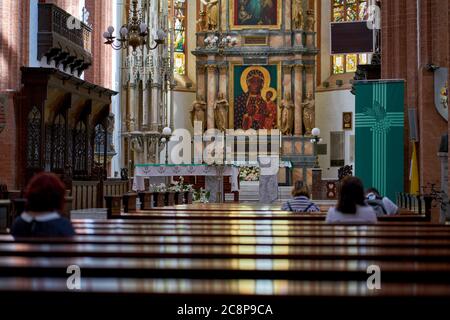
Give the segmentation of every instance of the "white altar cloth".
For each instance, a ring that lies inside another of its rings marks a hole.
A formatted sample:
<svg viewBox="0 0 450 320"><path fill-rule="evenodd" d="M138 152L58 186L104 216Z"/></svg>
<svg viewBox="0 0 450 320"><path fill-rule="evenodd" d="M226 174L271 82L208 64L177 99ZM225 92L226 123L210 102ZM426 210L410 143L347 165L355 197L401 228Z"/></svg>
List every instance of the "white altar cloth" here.
<svg viewBox="0 0 450 320"><path fill-rule="evenodd" d="M220 166L212 166L205 164L181 164L177 165L173 164L136 164L135 169L133 183L133 190L138 191L145 190L144 177L159 177L182 176L220 176ZM238 184L239 168L233 166L227 165L223 167L223 176L231 176L231 191L239 191Z"/></svg>

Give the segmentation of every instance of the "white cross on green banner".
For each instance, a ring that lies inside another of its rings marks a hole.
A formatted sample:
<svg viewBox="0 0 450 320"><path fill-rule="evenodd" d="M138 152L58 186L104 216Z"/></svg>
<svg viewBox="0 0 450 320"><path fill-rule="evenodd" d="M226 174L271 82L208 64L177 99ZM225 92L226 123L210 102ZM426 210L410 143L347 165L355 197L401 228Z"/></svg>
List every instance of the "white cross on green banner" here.
<svg viewBox="0 0 450 320"><path fill-rule="evenodd" d="M363 180L365 188L374 187L383 195L395 200L395 193L403 191L404 165L404 81L363 81L355 83L356 94L355 141L355 174Z"/></svg>

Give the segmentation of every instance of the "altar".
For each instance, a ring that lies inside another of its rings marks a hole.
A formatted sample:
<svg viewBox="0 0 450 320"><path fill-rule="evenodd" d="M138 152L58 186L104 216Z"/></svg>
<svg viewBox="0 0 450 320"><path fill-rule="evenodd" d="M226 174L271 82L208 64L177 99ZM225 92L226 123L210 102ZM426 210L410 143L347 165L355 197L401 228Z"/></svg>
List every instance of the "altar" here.
<svg viewBox="0 0 450 320"><path fill-rule="evenodd" d="M223 165L191 164L136 164L132 190L137 191L141 191L145 190L144 178L184 176L205 176L205 189L210 191L210 202L220 202L217 197L218 193L223 194L223 176L230 176L231 192L239 191L239 173L240 167L247 166L252 166L259 167L261 171L259 181L260 202L267 203L272 203L278 199L278 183L277 174L280 167L291 167L290 162L280 161L278 157L258 157L258 161L250 161L234 162Z"/></svg>
<svg viewBox="0 0 450 320"><path fill-rule="evenodd" d="M239 169L238 167L231 165L218 165L196 164L137 164L135 167L135 172L133 182L133 191L140 191L145 190L144 178L159 177L188 176L205 176L205 186L206 190L210 191L210 202L218 202L217 193L220 192L223 196L223 176L229 176L231 184L231 192L239 191L238 183Z"/></svg>

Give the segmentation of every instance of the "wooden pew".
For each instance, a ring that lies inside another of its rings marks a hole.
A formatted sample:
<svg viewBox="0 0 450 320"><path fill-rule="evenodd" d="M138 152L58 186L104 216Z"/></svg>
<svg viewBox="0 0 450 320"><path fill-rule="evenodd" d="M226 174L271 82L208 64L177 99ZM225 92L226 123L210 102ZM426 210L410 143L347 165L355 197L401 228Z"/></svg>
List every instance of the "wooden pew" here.
<svg viewBox="0 0 450 320"><path fill-rule="evenodd" d="M146 312L168 314L167 319L175 319L180 306L211 306L214 314L207 319L239 318L239 316L222 315L223 306L242 305L270 306L274 315L265 317L276 319L291 319L296 312L312 313L317 316L341 314L357 306L369 311L372 316L382 317L393 305L401 311L404 317L426 313L432 318L447 306L450 293L448 284L411 283L385 283L382 290L369 290L365 281L353 281L350 287L347 282L266 280L216 279L213 286L210 279L131 279L95 277L84 278L81 290L68 290L65 278L53 278L37 277L31 278L0 278L0 297L6 306L17 308L16 315L23 309L23 301L28 301L27 309L35 313L35 307L49 307L57 305L69 307L71 316L81 316L86 313L86 307L93 307L101 309L103 315L138 316ZM357 318L352 312L346 318ZM253 315L255 319L263 317Z"/></svg>
<svg viewBox="0 0 450 320"><path fill-rule="evenodd" d="M20 239L16 242L8 235L0 236L0 272L6 277L0 277L0 301L14 304L20 298L44 303L70 301L70 303L120 306L124 304L149 308L149 302L156 303L155 308L169 308L189 302L196 303L268 303L277 308L277 316L288 310L321 306L325 303L348 308L355 304L382 308L394 303L398 306L404 304L408 311L431 303L435 306L450 299L450 227L412 220L384 221L372 226L325 225L323 215L317 215L321 219L309 219L315 215L296 215L270 211L266 213L240 212L235 207L227 211L205 213L174 211L124 215L128 218L101 221L87 220L73 220L78 235L74 238L54 239ZM72 264L82 267L83 294L74 295L66 287L66 267ZM366 286L367 266L375 264L381 267L383 290L370 291Z"/></svg>
<svg viewBox="0 0 450 320"><path fill-rule="evenodd" d="M204 220L213 219L227 220L234 219L252 219L291 220L325 220L326 215L323 213L299 214L295 214L287 212L282 212L275 214L268 212L261 213L232 211L222 212L222 213L213 211L209 212L184 212L175 210L171 211L160 212L156 211L152 212L146 211L139 211L133 214L127 214L113 215L111 219L177 219L181 218L188 219L200 219ZM387 216L379 217L379 221L405 221L430 222L429 218L424 215L418 215L414 214L412 215Z"/></svg>
<svg viewBox="0 0 450 320"><path fill-rule="evenodd" d="M258 236L245 238L239 237L227 237L179 236L172 235L160 236L150 234L138 235L123 235L119 236L98 234L94 233L90 235L80 235L70 238L53 238L50 243L69 244L123 244L144 245L149 244L153 245L164 244L169 244L188 243L192 245L267 245L275 245L310 247L351 247L355 246L374 247L389 247L410 248L412 244L410 238L374 237L349 237L351 236L337 238L333 236L313 237L282 237L276 238L269 236ZM445 248L450 246L450 239L433 238L435 239L420 239L420 241L414 241L414 247L419 248ZM48 244L50 240L43 238L24 238L17 240L21 243L37 243ZM17 242L11 235L0 235L0 243L10 243Z"/></svg>

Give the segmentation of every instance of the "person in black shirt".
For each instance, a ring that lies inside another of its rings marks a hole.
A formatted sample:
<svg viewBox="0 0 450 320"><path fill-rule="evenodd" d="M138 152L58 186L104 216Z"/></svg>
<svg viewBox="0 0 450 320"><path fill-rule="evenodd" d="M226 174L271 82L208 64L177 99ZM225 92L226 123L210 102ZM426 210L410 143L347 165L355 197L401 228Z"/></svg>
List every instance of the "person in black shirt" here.
<svg viewBox="0 0 450 320"><path fill-rule="evenodd" d="M64 205L65 187L61 180L55 175L51 173L39 173L32 178L26 188L25 195L27 200L24 212L20 216L16 218L11 230L11 234L16 238L25 237L66 237L76 235L71 223L68 219L61 217L60 212L62 212Z"/></svg>

